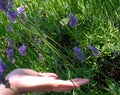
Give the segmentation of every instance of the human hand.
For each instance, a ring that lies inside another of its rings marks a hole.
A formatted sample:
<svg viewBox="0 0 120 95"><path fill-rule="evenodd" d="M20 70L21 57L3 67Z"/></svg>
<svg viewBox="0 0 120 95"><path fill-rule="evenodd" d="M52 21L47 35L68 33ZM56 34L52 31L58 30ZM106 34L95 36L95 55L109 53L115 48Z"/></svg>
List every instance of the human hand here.
<svg viewBox="0 0 120 95"><path fill-rule="evenodd" d="M58 79L58 76L54 73L40 73L30 69L17 69L13 71L6 76L6 79L8 79L10 83L12 89L13 89L19 93L23 93L34 92L44 92L42 91L46 92L51 91L57 92L61 92L73 90L73 89L78 88L82 85L86 84L90 81L88 79L74 78L76 79L66 80L62 80Z"/></svg>

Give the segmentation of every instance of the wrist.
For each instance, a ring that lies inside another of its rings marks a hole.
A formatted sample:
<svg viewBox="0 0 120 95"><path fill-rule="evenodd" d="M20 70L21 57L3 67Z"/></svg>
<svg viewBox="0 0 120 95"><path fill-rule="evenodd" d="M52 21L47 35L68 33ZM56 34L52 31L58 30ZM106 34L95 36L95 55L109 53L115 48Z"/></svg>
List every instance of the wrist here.
<svg viewBox="0 0 120 95"><path fill-rule="evenodd" d="M0 95L15 95L15 92L10 89L11 88L6 88L5 85L1 84L0 87L0 93L1 91Z"/></svg>
<svg viewBox="0 0 120 95"><path fill-rule="evenodd" d="M21 95L15 91L18 89L15 89L14 82L10 80L5 77L5 79L2 75L0 82L0 93L1 91L0 95Z"/></svg>

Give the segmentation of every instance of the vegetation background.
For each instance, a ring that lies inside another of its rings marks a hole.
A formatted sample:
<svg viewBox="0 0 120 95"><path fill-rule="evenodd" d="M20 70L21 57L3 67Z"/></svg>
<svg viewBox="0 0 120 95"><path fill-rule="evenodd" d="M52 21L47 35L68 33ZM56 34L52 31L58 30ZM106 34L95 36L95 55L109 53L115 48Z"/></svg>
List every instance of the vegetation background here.
<svg viewBox="0 0 120 95"><path fill-rule="evenodd" d="M53 72L58 74L60 79L69 79L77 77L86 78L90 78L90 83L86 85L72 91L59 93L53 92L46 92L36 93L36 95L120 95L120 0L15 0L15 9L21 5L25 7L26 17L26 23L23 22L18 19L15 23L11 23L4 12L0 11L0 56L4 62L6 62L8 66L8 70L4 73L6 74L15 69L16 68L29 68L41 72ZM16 45L14 53L15 63L13 64L8 60L5 51L8 43L6 39L9 36L13 40ZM76 46L81 48L87 59L83 62L77 59L72 49ZM77 26L73 27L69 25L65 18L68 18L68 14L71 12L77 19ZM25 44L27 48L27 56L21 56L18 49L22 44ZM93 46L99 51L99 56L94 56L92 52L88 48L89 44ZM5 28L11 25L14 30L13 33ZM61 20L67 23L65 24L60 24ZM25 95L33 95L29 93Z"/></svg>

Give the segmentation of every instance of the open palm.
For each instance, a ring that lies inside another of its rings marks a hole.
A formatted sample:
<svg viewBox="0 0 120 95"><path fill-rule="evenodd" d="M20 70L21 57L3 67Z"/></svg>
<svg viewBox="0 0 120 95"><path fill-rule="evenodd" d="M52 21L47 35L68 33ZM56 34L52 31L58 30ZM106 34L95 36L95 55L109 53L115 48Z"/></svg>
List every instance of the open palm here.
<svg viewBox="0 0 120 95"><path fill-rule="evenodd" d="M40 73L30 69L17 69L13 71L6 76L6 79L8 79L11 85L11 89L12 88L19 93L35 92L44 92L42 91L46 92L50 91L59 92L69 91L73 89L78 88L82 85L86 84L90 81L88 79L74 78L76 79L68 80L64 80L58 79L58 75L57 75L54 73Z"/></svg>

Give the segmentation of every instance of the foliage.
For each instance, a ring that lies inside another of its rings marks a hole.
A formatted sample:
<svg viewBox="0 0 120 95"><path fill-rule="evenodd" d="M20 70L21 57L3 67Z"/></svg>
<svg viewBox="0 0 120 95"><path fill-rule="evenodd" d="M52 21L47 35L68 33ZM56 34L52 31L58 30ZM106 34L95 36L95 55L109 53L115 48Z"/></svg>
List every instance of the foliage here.
<svg viewBox="0 0 120 95"><path fill-rule="evenodd" d="M37 71L44 72L49 71L54 72L58 74L60 78L65 79L69 79L77 77L88 78L90 79L90 83L84 86L79 89L76 89L70 92L55 93L51 92L45 93L38 93L38 95L119 95L120 89L119 83L120 77L119 78L120 70L120 27L120 0L15 0L14 10L15 10L22 5L25 9L25 13L22 12L17 18L15 23L11 22L11 19L9 19L9 16L7 17L5 12L1 11L0 18L0 57L8 66L8 70L3 73L6 74L16 68L28 68L33 69ZM15 44L14 50L14 56L15 62L8 60L8 53L6 56L6 49L11 46L11 41L5 38L10 37ZM85 59L83 63L75 57L82 56L83 54ZM21 46L26 46L26 50L20 48ZM74 47L77 47L78 51L74 52ZM83 51L81 55L79 51ZM25 17L24 19L20 17Z"/></svg>

